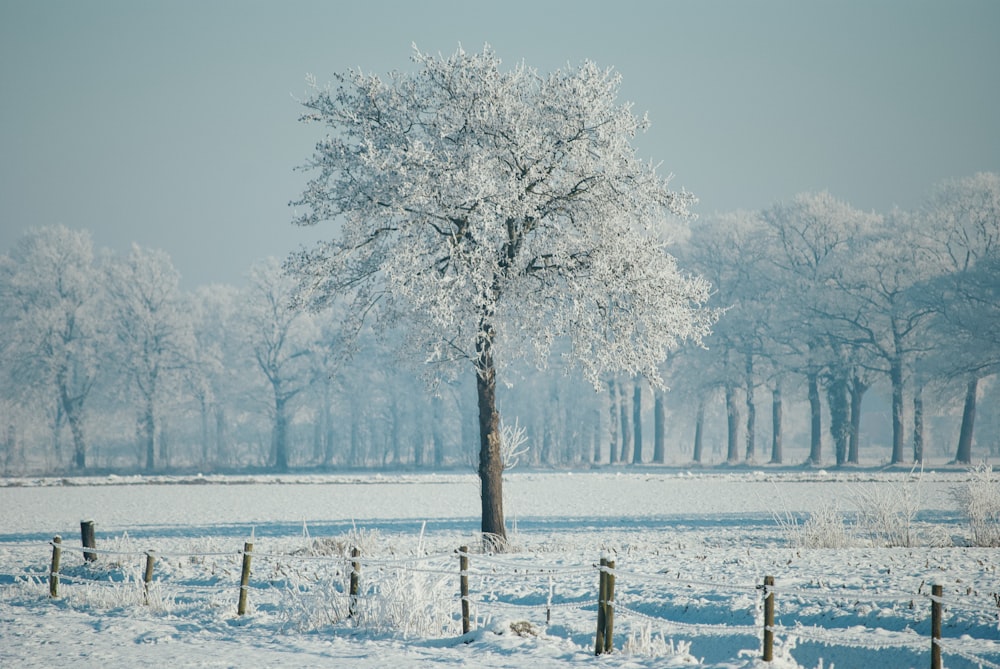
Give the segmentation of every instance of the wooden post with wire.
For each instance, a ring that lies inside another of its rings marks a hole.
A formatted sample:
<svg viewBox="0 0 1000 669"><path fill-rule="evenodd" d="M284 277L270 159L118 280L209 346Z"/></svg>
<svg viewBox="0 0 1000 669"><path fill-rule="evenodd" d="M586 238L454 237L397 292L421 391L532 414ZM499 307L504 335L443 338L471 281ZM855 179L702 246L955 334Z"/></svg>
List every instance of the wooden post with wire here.
<svg viewBox="0 0 1000 669"><path fill-rule="evenodd" d="M61 536L55 535L52 541L53 550L52 554L49 581L49 592L51 598L58 598L59 574L61 555Z"/></svg>
<svg viewBox="0 0 1000 669"><path fill-rule="evenodd" d="M84 548L96 548L96 543L95 520L81 520L81 543ZM86 550L83 554L86 561L92 562L97 560L97 553Z"/></svg>
<svg viewBox="0 0 1000 669"><path fill-rule="evenodd" d="M765 576L763 588L764 598L764 620L763 643L763 661L768 662L773 661L774 632L773 634L775 609L774 590L774 576Z"/></svg>
<svg viewBox="0 0 1000 669"><path fill-rule="evenodd" d="M355 617L357 613L359 592L360 588L360 572L361 568L360 561L360 549L353 546L351 554L352 558L349 591L349 610L348 617Z"/></svg>
<svg viewBox="0 0 1000 669"><path fill-rule="evenodd" d="M615 567L615 562L603 556L600 561L600 566L597 633L595 640L595 655L599 655L612 652L613 648L614 604L614 595L615 579L613 571Z"/></svg>
<svg viewBox="0 0 1000 669"><path fill-rule="evenodd" d="M613 651L614 611L616 577L614 572L616 564L615 560L608 559L607 564L607 573L606 578L607 582L606 593L607 597L606 602L606 614L605 649L605 654Z"/></svg>
<svg viewBox="0 0 1000 669"><path fill-rule="evenodd" d="M469 601L469 584L468 573L469 567L468 546L461 546L459 550L460 562L460 590L463 634L468 634L471 630L470 604Z"/></svg>
<svg viewBox="0 0 1000 669"><path fill-rule="evenodd" d="M146 605L149 605L149 588L152 580L155 560L153 550L146 551L146 558L144 576L144 601Z"/></svg>
<svg viewBox="0 0 1000 669"><path fill-rule="evenodd" d="M241 616L246 613L247 603L247 598L251 568L251 558L253 546L252 542L247 541L244 545L241 575L240 589L237 614Z"/></svg>
<svg viewBox="0 0 1000 669"><path fill-rule="evenodd" d="M932 592L931 653L931 669L942 669L942 656L939 641L941 640L943 608L943 585L932 585Z"/></svg>

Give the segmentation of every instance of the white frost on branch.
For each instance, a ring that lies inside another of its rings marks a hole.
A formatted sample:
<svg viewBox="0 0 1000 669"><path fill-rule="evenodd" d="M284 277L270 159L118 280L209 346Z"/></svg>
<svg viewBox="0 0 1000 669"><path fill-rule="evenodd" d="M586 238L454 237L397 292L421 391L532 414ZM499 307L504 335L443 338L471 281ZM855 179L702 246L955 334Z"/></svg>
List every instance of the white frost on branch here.
<svg viewBox="0 0 1000 669"><path fill-rule="evenodd" d="M336 221L337 237L291 257L286 267L300 278L299 302L317 309L350 295L355 329L365 320L387 328L405 323L413 358L430 362L435 375L454 374L458 363L472 362L477 370L500 369L525 355L542 365L557 339L570 341L569 361L578 364L595 386L605 372L644 373L656 382L658 366L681 340L701 341L716 315L704 307L710 293L707 281L681 273L661 242L670 236L668 222L685 218L694 199L689 193L672 191L653 165L639 160L630 141L649 124L616 99L620 75L589 62L544 76L521 63L506 71L488 46L482 53L457 52L448 58L415 52L416 73L394 73L386 80L356 70L339 76L334 86L313 89L303 120L325 124L329 131L306 166L311 178L296 206L298 225Z"/></svg>

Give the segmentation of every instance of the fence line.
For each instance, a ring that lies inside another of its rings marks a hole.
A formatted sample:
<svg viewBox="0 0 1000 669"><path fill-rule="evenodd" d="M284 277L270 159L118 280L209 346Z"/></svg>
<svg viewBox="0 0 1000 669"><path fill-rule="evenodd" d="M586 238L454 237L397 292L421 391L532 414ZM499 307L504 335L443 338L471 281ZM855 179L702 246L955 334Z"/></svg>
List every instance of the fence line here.
<svg viewBox="0 0 1000 669"><path fill-rule="evenodd" d="M984 659L966 651L959 649L953 640L935 639L933 642L945 652L950 654L959 656L971 662L978 664L981 669L1000 669L1000 665Z"/></svg>
<svg viewBox="0 0 1000 669"><path fill-rule="evenodd" d="M1000 598L996 608L968 601L945 599L939 586L934 586L934 593L903 593L891 590L874 591L866 588L803 588L774 586L772 581L753 586L672 577L662 571L653 573L617 568L612 560L586 566L533 566L487 554L470 553L466 547L451 553L377 559L363 558L355 547L352 556L255 553L251 542L247 542L242 550L183 553L154 551L101 549L90 546L69 546L58 537L47 543L53 550L53 563L49 574L50 596L57 597L58 584L107 584L116 588L139 584L140 580L126 576L120 581L91 579L61 573L59 555L66 550L86 554L136 558L142 556L147 559L143 581L148 604L154 558L217 557L242 558L238 614L245 614L249 592L262 589L251 585L251 559L265 559L279 564L304 560L338 565L336 576L352 575L349 596L350 615L355 616L359 605L368 599L361 594L359 584L362 574L394 572L398 571L449 576L456 575L455 567L413 566L418 563L453 561L457 555L462 562L460 577L488 580L506 575L497 569L504 569L521 579L541 577L548 580L548 597L546 603L526 604L468 596L466 589L458 599L463 605L463 623L467 604L525 610L546 610L547 623L553 609L589 610L594 602L575 601L553 602L556 575L577 575L596 572L612 579L623 579L627 582L657 582L710 590L718 593L762 591L766 601L780 595L814 600L861 599L883 601L907 601L926 600L936 607L949 606L1000 618ZM862 635L851 628L827 628L797 624L793 626L775 625L764 620L765 649L768 635L778 634L849 647L878 649L905 648L918 651L927 647L927 640L914 634L867 627ZM610 651L614 613L662 627L704 636L757 635L762 627L681 622L644 614L628 605L628 594L616 603L612 590L607 600L602 590L598 597L599 635L608 635L600 641ZM976 656L955 640L942 640L935 630L930 643L933 656L941 652L959 656L992 669L1000 669L999 665ZM219 591L219 586L187 584L178 586L190 590ZM492 566L491 570L472 569L469 560ZM378 584L381 580L368 577L367 583ZM34 580L41 574L31 574Z"/></svg>

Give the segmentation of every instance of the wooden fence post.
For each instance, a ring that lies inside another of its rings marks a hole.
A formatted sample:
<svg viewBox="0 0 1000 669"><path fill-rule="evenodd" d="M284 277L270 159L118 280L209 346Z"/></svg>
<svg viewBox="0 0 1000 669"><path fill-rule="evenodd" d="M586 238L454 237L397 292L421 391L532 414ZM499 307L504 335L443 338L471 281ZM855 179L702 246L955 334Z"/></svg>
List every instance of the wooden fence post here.
<svg viewBox="0 0 1000 669"><path fill-rule="evenodd" d="M144 575L144 601L147 606L149 603L149 587L152 580L155 560L153 550L146 551L146 559Z"/></svg>
<svg viewBox="0 0 1000 669"><path fill-rule="evenodd" d="M251 568L251 556L253 547L253 543L248 541L244 544L241 578L240 591L238 605L238 615L242 616L246 613L247 603L247 598Z"/></svg>
<svg viewBox="0 0 1000 669"><path fill-rule="evenodd" d="M939 642L941 638L943 606L942 602L943 594L943 585L932 585L932 591L931 656L931 669L942 669L942 656Z"/></svg>
<svg viewBox="0 0 1000 669"><path fill-rule="evenodd" d="M774 576L765 576L763 588L764 596L764 620L763 643L763 660L770 663L773 659L773 645L774 637L773 633L775 606L773 586L774 586Z"/></svg>
<svg viewBox="0 0 1000 669"><path fill-rule="evenodd" d="M610 654L613 650L614 610L616 577L614 571L616 564L615 560L608 560L607 563L608 572L606 576L606 613L605 652Z"/></svg>
<svg viewBox="0 0 1000 669"><path fill-rule="evenodd" d="M607 596L607 577L606 568L609 562L605 556L600 559L598 604L597 617L597 626L595 642L595 655L600 655L605 652L605 642L606 620L607 608L606 604Z"/></svg>
<svg viewBox="0 0 1000 669"><path fill-rule="evenodd" d="M81 543L84 548L96 548L95 524L95 520L81 520ZM92 562L97 560L97 554L86 550L83 555L86 561Z"/></svg>
<svg viewBox="0 0 1000 669"><path fill-rule="evenodd" d="M355 617L357 613L359 591L360 589L360 573L361 567L359 558L360 556L360 548L354 547L351 554L352 556L349 592L349 612L348 617Z"/></svg>
<svg viewBox="0 0 1000 669"><path fill-rule="evenodd" d="M61 549L60 545L62 541L61 536L57 535L52 540L53 548L49 580L49 589L51 598L58 598L59 574L61 555Z"/></svg>
<svg viewBox="0 0 1000 669"><path fill-rule="evenodd" d="M471 631L471 625L469 595L469 584L468 573L469 567L468 546L461 546L459 550L460 560L460 593L461 599L462 629L464 635Z"/></svg>

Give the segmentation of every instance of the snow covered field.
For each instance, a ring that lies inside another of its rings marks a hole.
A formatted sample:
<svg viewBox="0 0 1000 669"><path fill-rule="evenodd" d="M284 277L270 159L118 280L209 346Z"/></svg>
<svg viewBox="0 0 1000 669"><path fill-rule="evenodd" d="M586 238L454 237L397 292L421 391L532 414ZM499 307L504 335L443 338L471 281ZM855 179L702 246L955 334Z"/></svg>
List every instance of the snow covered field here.
<svg viewBox="0 0 1000 669"><path fill-rule="evenodd" d="M926 471L917 480L907 472L727 470L688 471L651 469L580 472L511 472L506 479L506 509L513 551L500 555L470 555L470 595L475 631L461 634L457 547L476 544L478 485L473 474L394 474L0 480L0 666L256 666L671 667L760 667L763 608L759 585L767 574L776 578L776 667L930 667L931 584L944 585L943 649L946 668L1000 666L1000 580L996 548L965 548L971 532L952 494L970 478L966 471ZM598 563L602 554L616 559L615 652L594 658ZM355 618L347 619L347 553L354 544L362 548L361 597ZM247 616L236 616L242 543L252 537L254 557ZM57 533L64 538L59 599L48 598L49 540ZM99 560L86 564L79 549L79 522L87 517L97 522ZM147 605L141 578L147 549L158 556ZM909 546L885 547L887 525L907 531ZM881 518L859 517L859 499L893 512ZM839 548L816 547L819 538Z"/></svg>

